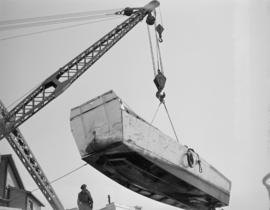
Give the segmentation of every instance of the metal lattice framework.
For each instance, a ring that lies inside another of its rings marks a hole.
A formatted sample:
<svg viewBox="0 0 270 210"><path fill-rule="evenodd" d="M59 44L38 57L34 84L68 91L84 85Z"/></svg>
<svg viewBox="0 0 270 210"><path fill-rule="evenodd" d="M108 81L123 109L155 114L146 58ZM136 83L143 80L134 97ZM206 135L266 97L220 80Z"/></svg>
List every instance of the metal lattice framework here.
<svg viewBox="0 0 270 210"><path fill-rule="evenodd" d="M147 15L151 13L155 8L159 6L159 2L154 0L145 6L145 7L134 9L130 17L122 23L120 24L88 48L49 77L38 87L34 90L26 97L14 108L9 112L0 100L0 140L5 137L24 165L53 209L59 210L63 210L64 208L41 168L37 160L28 145L18 127L54 99L62 93L77 79L88 69L125 35L138 23Z"/></svg>
<svg viewBox="0 0 270 210"><path fill-rule="evenodd" d="M50 204L53 209L64 209L63 205L62 204L56 194L54 190L50 184L45 174L27 143L24 138L18 127L11 132L7 135L5 137L27 170L45 197ZM0 100L0 111L7 113L7 111L4 107Z"/></svg>
<svg viewBox="0 0 270 210"><path fill-rule="evenodd" d="M8 133L12 129L16 128L40 110L47 104L62 93L66 89L77 79L90 67L112 47L116 43L139 22L143 19L145 15L140 11L139 11L133 15L99 40L68 63L61 68L56 72L48 78L38 87L23 100L13 109L8 113L5 119L9 126L6 128L5 133ZM0 136L3 139L3 132Z"/></svg>

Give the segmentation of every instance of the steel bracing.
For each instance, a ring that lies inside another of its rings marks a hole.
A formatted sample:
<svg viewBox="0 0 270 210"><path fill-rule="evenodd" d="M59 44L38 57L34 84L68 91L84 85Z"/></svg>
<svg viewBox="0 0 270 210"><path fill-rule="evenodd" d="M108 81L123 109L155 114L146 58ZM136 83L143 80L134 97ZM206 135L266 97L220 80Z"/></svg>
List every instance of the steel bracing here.
<svg viewBox="0 0 270 210"><path fill-rule="evenodd" d="M0 104L0 140L6 138L9 143L24 165L53 209L59 210L63 210L64 208L41 168L37 160L28 145L18 127L32 116L39 111L46 105L62 93L77 79L98 60L113 46L137 24L144 19L144 17L153 11L160 4L156 1L152 1L147 5L145 7L134 9L130 17L112 30L61 68L49 77L38 87L34 90L9 112L5 107L1 101Z"/></svg>

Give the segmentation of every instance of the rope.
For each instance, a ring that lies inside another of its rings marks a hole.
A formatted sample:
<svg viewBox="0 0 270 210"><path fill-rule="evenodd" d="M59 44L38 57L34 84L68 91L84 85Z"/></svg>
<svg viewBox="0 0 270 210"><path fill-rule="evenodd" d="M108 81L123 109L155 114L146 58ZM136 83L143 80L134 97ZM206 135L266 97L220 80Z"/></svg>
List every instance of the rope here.
<svg viewBox="0 0 270 210"><path fill-rule="evenodd" d="M159 7L160 20L161 24L162 26L163 24L163 20L162 16L161 7Z"/></svg>
<svg viewBox="0 0 270 210"><path fill-rule="evenodd" d="M65 174L55 179L48 183L51 184L52 184L60 180L73 173L77 171L83 167L87 165L87 163L84 164L80 166ZM32 192L39 190L39 188L37 188L31 191Z"/></svg>
<svg viewBox="0 0 270 210"><path fill-rule="evenodd" d="M79 167L64 175L48 183L50 183L50 184L55 182L58 181L58 180L63 178L71 174L72 173L73 173L86 165L88 164L83 164L83 165ZM13 197L11 200L8 201L10 202L15 200L20 197L22 196L20 195L18 196ZM36 191L40 189L38 188L35 189L29 192L31 192L31 193Z"/></svg>
<svg viewBox="0 0 270 210"><path fill-rule="evenodd" d="M157 64L159 71L160 69L163 74L163 69L162 71L160 64L160 59L159 52L160 51L156 50L157 58ZM156 33L155 31L156 45L156 49L158 49L158 42Z"/></svg>
<svg viewBox="0 0 270 210"><path fill-rule="evenodd" d="M175 129L170 116L167 108L164 100L163 99L163 104L167 113L167 115L168 117L172 128L175 136L178 142L179 142L179 140L176 133Z"/></svg>
<svg viewBox="0 0 270 210"><path fill-rule="evenodd" d="M195 154L197 154L197 158L198 158L197 162L199 166L199 172L202 173L204 171L202 169L200 157L198 153Z"/></svg>
<svg viewBox="0 0 270 210"><path fill-rule="evenodd" d="M159 44L159 41L157 33L155 33L156 42L157 52L158 65L160 70L162 73L163 74L164 74L163 67L162 59L161 56L161 52ZM156 26L156 21L155 24L155 29L157 25Z"/></svg>
<svg viewBox="0 0 270 210"><path fill-rule="evenodd" d="M158 112L160 107L162 103L160 102L157 108L151 121L151 123L152 125L154 121Z"/></svg>
<svg viewBox="0 0 270 210"><path fill-rule="evenodd" d="M89 24L102 22L105 21L113 20L119 18L121 18L121 16L117 16L117 17L108 18L100 20L94 21L90 21L83 23L79 24L75 24L68 26L61 27L52 29L38 31L36 32L26 33L18 35L10 36L2 38L0 38L0 42L1 41L12 39L23 37L34 35L47 32L63 30L64 29L72 28L85 25Z"/></svg>
<svg viewBox="0 0 270 210"><path fill-rule="evenodd" d="M161 51L159 45L159 41L156 33L157 50L158 54L159 58L158 56L158 61L160 64L160 70L164 75L163 65L161 57Z"/></svg>
<svg viewBox="0 0 270 210"><path fill-rule="evenodd" d="M99 15L95 16L91 16L79 17L69 18L57 20L52 20L40 22L28 23L16 25L14 25L0 26L0 31L4 31L17 29L33 27L37 27L50 25L66 23L75 22L77 22L92 19L100 19L106 17L103 15Z"/></svg>
<svg viewBox="0 0 270 210"><path fill-rule="evenodd" d="M148 24L147 26L148 34L149 43L150 47L150 51L152 60L152 63L154 74L155 77L157 73L156 71L156 68L154 56L153 48L151 36L150 32L150 28Z"/></svg>
<svg viewBox="0 0 270 210"><path fill-rule="evenodd" d="M110 15L115 15L115 11L117 11L116 9L114 10L109 10L84 12L77 13L73 13L58 15L45 16L41 17L28 18L11 20L4 21L0 21L0 29L1 31L28 27L45 25L54 24L65 22L69 22L80 21L85 19L89 20L90 19L104 17Z"/></svg>
<svg viewBox="0 0 270 210"><path fill-rule="evenodd" d="M190 148L189 149L186 145L187 149L187 150L186 154L189 167L192 168L196 165L194 164L198 164L199 166L199 172L201 173L203 172L201 164L201 160L199 154L194 151L194 149ZM195 163L194 157L193 159L193 154L196 154L197 158L197 160Z"/></svg>
<svg viewBox="0 0 270 210"><path fill-rule="evenodd" d="M156 51L157 56L156 54L157 58L157 66L160 71L161 69L159 59L160 58L159 55L159 51L157 50ZM155 30L156 47L156 49L159 49L158 48L158 40L157 35ZM154 14L155 18L157 17L156 12L156 10L154 10ZM156 20L155 22L155 29L156 27ZM162 73L164 72L162 71L161 71Z"/></svg>
<svg viewBox="0 0 270 210"><path fill-rule="evenodd" d="M147 26L148 34L150 49L152 61L153 68L154 70L154 76L158 75L157 74L156 69L158 69L160 70L162 74L164 74L163 65L161 57L161 51L160 49L158 36L156 32L155 31L156 47L156 56L157 62L155 62L155 59L153 46L151 37L150 28L148 24ZM156 10L154 10L154 15L156 18ZM156 21L155 24L155 29L157 25L156 26Z"/></svg>
<svg viewBox="0 0 270 210"><path fill-rule="evenodd" d="M122 10L121 7L120 9L102 10L90 11L74 13L58 14L59 15L42 16L29 18L17 19L2 21L0 21L0 25L16 24L29 22L40 21L48 19L64 18L67 17L81 16L86 15L103 14L111 13L112 14L118 11Z"/></svg>

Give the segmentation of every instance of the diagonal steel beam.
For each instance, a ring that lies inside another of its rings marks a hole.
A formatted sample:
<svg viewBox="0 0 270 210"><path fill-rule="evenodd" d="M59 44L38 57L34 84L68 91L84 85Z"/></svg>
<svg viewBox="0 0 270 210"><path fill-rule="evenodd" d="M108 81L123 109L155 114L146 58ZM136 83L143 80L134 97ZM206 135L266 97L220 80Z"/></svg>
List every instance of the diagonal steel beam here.
<svg viewBox="0 0 270 210"><path fill-rule="evenodd" d="M8 112L3 103L0 100L0 120L1 124L0 126L3 132L3 130L4 130L3 134L6 139L25 167L47 200L53 208L53 209L60 210L64 210L64 208L56 194L45 174L26 141L22 134L18 128L13 129L10 133L6 133L5 131L6 129L4 125L5 121L4 122L4 117Z"/></svg>

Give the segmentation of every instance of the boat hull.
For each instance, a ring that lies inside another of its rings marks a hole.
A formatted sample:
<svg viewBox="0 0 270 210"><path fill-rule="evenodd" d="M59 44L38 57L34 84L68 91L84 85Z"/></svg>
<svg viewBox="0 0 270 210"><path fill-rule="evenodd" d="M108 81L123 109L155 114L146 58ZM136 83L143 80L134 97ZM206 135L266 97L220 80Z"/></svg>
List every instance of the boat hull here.
<svg viewBox="0 0 270 210"><path fill-rule="evenodd" d="M71 110L71 124L72 132L83 160L113 180L135 192L155 200L174 206L185 209L211 209L228 205L231 185L230 181L205 161L198 156L195 152L190 153L193 159L193 165L188 164L187 152L188 148L176 142L148 123L141 118L124 105L121 100L111 91Z"/></svg>

